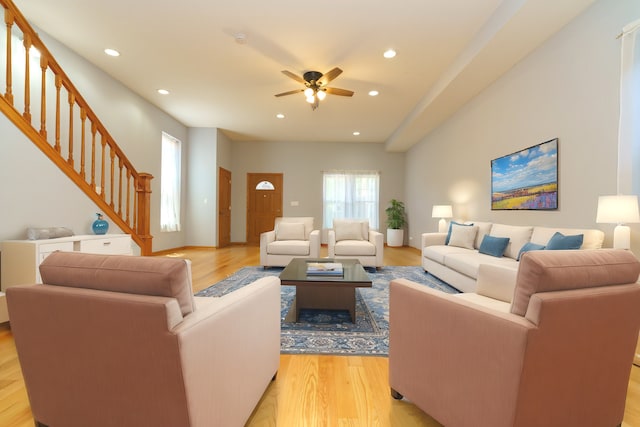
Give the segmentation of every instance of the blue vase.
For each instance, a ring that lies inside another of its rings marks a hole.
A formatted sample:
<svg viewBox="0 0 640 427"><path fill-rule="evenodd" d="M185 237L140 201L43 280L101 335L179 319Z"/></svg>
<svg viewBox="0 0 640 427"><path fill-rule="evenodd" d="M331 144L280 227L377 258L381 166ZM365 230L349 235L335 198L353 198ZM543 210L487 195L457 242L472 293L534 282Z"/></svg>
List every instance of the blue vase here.
<svg viewBox="0 0 640 427"><path fill-rule="evenodd" d="M97 218L92 224L92 228L93 232L97 235L103 235L107 233L109 227L109 223L106 220L102 219L102 214L98 213L97 214Z"/></svg>

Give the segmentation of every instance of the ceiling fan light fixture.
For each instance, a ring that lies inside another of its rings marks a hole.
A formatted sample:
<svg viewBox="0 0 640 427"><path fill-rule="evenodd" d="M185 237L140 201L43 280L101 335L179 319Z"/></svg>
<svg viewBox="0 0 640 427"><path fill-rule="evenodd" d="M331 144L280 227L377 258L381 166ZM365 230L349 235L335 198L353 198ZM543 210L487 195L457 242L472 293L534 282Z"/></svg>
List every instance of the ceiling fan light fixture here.
<svg viewBox="0 0 640 427"><path fill-rule="evenodd" d="M304 90L304 94L306 98L309 98L314 96L314 91L311 87L308 88Z"/></svg>
<svg viewBox="0 0 640 427"><path fill-rule="evenodd" d="M326 96L326 92L322 90L320 90L317 92L317 96L320 101L324 100Z"/></svg>
<svg viewBox="0 0 640 427"><path fill-rule="evenodd" d="M314 96L312 95L313 96L306 97L306 101L311 104L313 104L316 100Z"/></svg>

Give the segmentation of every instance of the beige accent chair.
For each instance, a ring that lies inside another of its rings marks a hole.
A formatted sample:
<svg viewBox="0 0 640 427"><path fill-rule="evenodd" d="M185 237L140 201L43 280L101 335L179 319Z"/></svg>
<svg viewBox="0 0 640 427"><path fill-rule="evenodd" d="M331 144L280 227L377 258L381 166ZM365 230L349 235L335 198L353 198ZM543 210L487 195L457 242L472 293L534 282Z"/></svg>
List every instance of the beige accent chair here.
<svg viewBox="0 0 640 427"><path fill-rule="evenodd" d="M370 229L368 220L335 219L333 222L333 228L328 230L328 257L336 259L341 258L351 258L358 259L363 266L381 268L383 264L384 239L382 233Z"/></svg>
<svg viewBox="0 0 640 427"><path fill-rule="evenodd" d="M9 288L7 294L12 330L34 418L38 426L117 426L121 427L162 426L182 427L243 426L277 372L280 348L280 280L272 277L259 280L220 298L194 298L192 294L190 263L184 260L161 257L139 257L56 252L47 257L40 268L44 285L24 285Z"/></svg>
<svg viewBox="0 0 640 427"><path fill-rule="evenodd" d="M275 219L274 230L262 233L260 237L260 265L266 268L276 266L282 267L287 266L293 258L319 258L320 254L320 230L314 230L314 217L279 217Z"/></svg>
<svg viewBox="0 0 640 427"><path fill-rule="evenodd" d="M621 425L632 361L640 324L640 286L637 282L640 264L630 251L604 249L566 251L531 251L522 256L511 303L505 307L484 305L482 295L473 302L463 295L445 294L406 280L393 280L390 285L390 318L389 379L393 397L398 398L404 396L447 427L552 427L561 426L600 427Z"/></svg>

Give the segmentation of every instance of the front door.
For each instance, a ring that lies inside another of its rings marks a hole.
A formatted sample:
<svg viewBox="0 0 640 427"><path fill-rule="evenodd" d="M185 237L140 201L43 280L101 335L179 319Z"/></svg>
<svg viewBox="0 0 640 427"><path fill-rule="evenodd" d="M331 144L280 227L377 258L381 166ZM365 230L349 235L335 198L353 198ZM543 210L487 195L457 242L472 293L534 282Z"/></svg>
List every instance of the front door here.
<svg viewBox="0 0 640 427"><path fill-rule="evenodd" d="M260 240L260 234L263 232L273 230L276 217L282 216L283 196L283 174L279 173L247 173L247 244L259 244Z"/></svg>
<svg viewBox="0 0 640 427"><path fill-rule="evenodd" d="M219 168L218 185L218 247L222 248L228 246L230 243L231 215L231 172L221 167Z"/></svg>

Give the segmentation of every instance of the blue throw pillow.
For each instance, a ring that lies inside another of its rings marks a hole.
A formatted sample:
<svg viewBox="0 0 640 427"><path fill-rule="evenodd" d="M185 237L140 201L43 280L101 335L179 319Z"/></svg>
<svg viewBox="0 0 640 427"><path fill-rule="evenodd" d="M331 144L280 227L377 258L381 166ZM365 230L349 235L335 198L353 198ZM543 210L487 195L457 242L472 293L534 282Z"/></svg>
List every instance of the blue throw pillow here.
<svg viewBox="0 0 640 427"><path fill-rule="evenodd" d="M583 234L567 236L564 235L559 232L556 232L549 241L546 246L546 250L559 250L578 249L582 246L583 240Z"/></svg>
<svg viewBox="0 0 640 427"><path fill-rule="evenodd" d="M537 250L544 250L545 246L544 245L536 244L531 242L527 242L521 249L518 254L517 261L519 261L521 257L525 252Z"/></svg>
<svg viewBox="0 0 640 427"><path fill-rule="evenodd" d="M448 232L445 241L445 245L448 245L449 243L452 231L452 225L454 224L462 226L473 226L473 223L469 224L464 224L453 221L450 221L448 229Z"/></svg>
<svg viewBox="0 0 640 427"><path fill-rule="evenodd" d="M485 254L490 255L496 257L502 257L505 251L510 239L507 237L496 237L488 235L484 235L483 239L479 248L479 252Z"/></svg>

